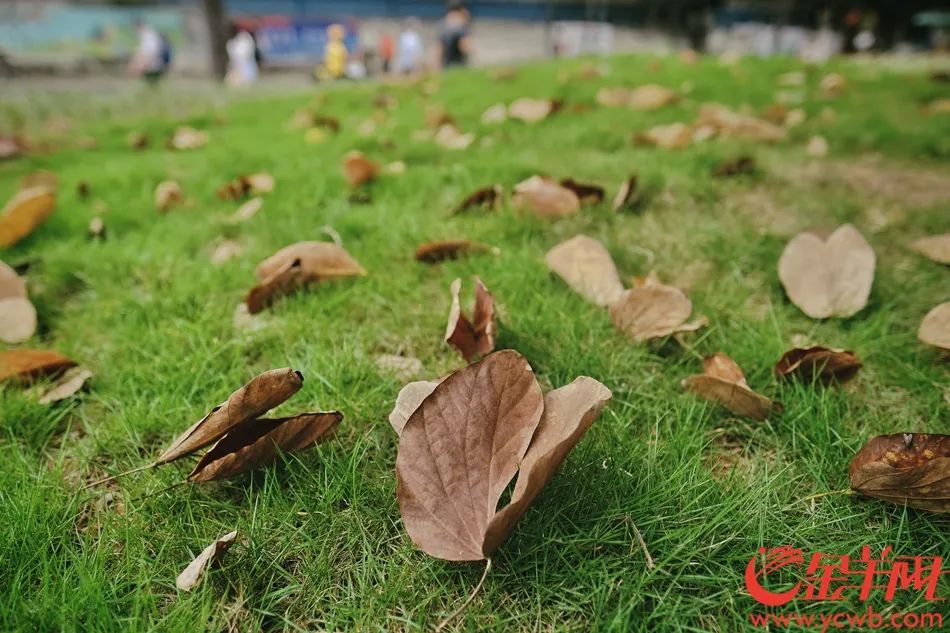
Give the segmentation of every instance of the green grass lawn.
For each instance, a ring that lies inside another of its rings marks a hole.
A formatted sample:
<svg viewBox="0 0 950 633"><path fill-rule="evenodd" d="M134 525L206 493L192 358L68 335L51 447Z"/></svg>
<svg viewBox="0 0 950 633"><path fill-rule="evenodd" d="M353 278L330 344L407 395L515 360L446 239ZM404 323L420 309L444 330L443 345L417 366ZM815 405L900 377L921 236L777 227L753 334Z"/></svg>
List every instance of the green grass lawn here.
<svg viewBox="0 0 950 633"><path fill-rule="evenodd" d="M715 139L678 151L634 145L632 135L656 124L693 120L702 101L761 111L775 99L777 75L802 66L791 60L746 60L730 68L711 58L690 66L675 58L619 57L604 61L608 75L588 80L576 72L591 60L523 67L512 81L498 81L480 70L446 73L425 91L418 85L343 84L288 96L190 98L165 89L118 105L65 94L3 104L0 121L49 136L45 118L71 116L73 128L55 133L50 150L0 164L0 199L13 195L20 177L37 169L53 170L61 180L57 212L30 237L0 255L11 266L29 262L27 277L41 326L30 346L57 349L94 370L89 392L50 408L15 386L0 387L0 631L196 631L429 630L466 598L483 567L433 560L414 547L402 527L394 489L397 439L386 418L404 381L376 368L376 355L399 352L422 360L424 379L459 368L461 360L442 340L452 279L464 277L463 303L470 302L471 275L479 275L496 297L500 313L498 348L516 348L528 358L546 389L589 374L614 391L610 404L496 555L485 588L455 625L462 631L731 631L749 628L748 613L761 610L745 591L742 573L758 547L789 543L810 551L858 555L863 544L913 556L950 556L949 518L846 495L802 499L847 487L847 462L873 435L905 431L950 433L948 364L915 337L926 310L950 298L950 271L910 251L909 241L950 229L950 114L923 114L922 106L950 91L921 72L858 63L808 69L801 106L808 118L776 146ZM84 491L83 483L149 462L178 434L255 374L287 365L305 374L304 388L276 413L339 409L346 417L333 441L225 483L172 486L190 470L180 463ZM662 280L685 289L710 326L686 337L690 351L672 340L639 346L615 330L606 311L586 302L547 270L542 257L550 247L581 232L603 241L626 278L656 269ZM775 270L783 246L796 231L855 223L877 252L877 273L869 305L853 318L820 322L808 318L786 299ZM474 189L497 182L508 187L537 172L598 182L612 192L635 170L647 196L639 213L613 214L607 202L553 222L511 211L450 216L449 209ZM255 264L282 246L305 239L327 239L330 226L369 275L317 286L281 300L249 331L232 326L233 311L252 284ZM783 402L785 414L762 423L744 420L682 391L680 380L701 370L699 356L720 350L738 360L752 387ZM804 340L855 351L866 365L843 389L777 383L770 370L784 351ZM235 226L226 220L239 203L220 201L214 191L228 180L256 170L271 172L278 184L254 219ZM684 94L678 104L648 113L596 106L598 87L657 82ZM538 124L482 125L478 116L489 105L521 96L565 98L566 108ZM341 156L353 148L383 162L405 161L406 174L384 175L369 187L370 203L353 202L340 170ZM205 545L234 528L241 539L193 593L178 593L174 578ZM432 106L441 106L479 140L462 152L413 137ZM465 237L494 246L498 251L429 267L412 259L422 241ZM308 105L341 121L342 131L315 145L285 125L297 108ZM209 131L209 145L187 153L166 150L162 141L179 124ZM159 216L152 191L165 178L179 181L190 204ZM717 162L744 154L755 157L759 173L725 180L709 177ZM876 610L948 611L907 590L891 603L873 599ZM380 92L397 100L369 136L359 132ZM787 610L813 614L867 608L853 599L843 605L795 601ZM849 84L839 98L823 97L818 81L829 69L843 72ZM209 262L213 242L236 239L245 251L221 266ZM814 133L829 140L827 158L808 158L805 145ZM152 147L134 152L124 141L133 129L151 133ZM107 223L107 241L89 241L86 227L96 214ZM68 139L88 134L99 140L97 150L78 149ZM648 569L637 528L657 565ZM88 200L75 192L79 181L89 183Z"/></svg>

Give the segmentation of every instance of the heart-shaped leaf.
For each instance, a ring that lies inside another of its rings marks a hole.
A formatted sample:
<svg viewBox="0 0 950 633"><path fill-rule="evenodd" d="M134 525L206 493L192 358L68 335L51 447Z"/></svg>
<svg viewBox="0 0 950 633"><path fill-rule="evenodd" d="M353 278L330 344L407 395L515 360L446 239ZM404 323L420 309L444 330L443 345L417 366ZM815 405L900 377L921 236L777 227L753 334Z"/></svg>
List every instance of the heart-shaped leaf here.
<svg viewBox="0 0 950 633"><path fill-rule="evenodd" d="M842 384L850 380L855 376L862 365L855 354L849 351L818 346L806 348L794 348L786 352L775 365L774 370L775 375L782 378L795 378L809 383L815 381L827 385L836 383Z"/></svg>
<svg viewBox="0 0 950 633"><path fill-rule="evenodd" d="M915 433L899 433L874 437L855 455L848 468L851 488L859 493L893 503L935 512L950 512L950 435Z"/></svg>
<svg viewBox="0 0 950 633"><path fill-rule="evenodd" d="M586 299L600 306L607 307L617 302L623 296L624 288L613 260L603 245L595 239L584 235L577 235L551 249L544 257L549 269L558 275L574 290Z"/></svg>
<svg viewBox="0 0 950 633"><path fill-rule="evenodd" d="M480 279L475 277L475 295L471 320L462 312L460 302L461 279L455 279L452 283L450 289L452 299L444 341L458 350L466 362L470 362L493 351L495 343L494 299Z"/></svg>
<svg viewBox="0 0 950 633"><path fill-rule="evenodd" d="M546 118L559 109L560 103L550 99L536 99L524 97L515 100L509 104L507 111L508 117L520 120L526 123L535 123Z"/></svg>
<svg viewBox="0 0 950 633"><path fill-rule="evenodd" d="M740 367L728 356L720 352L703 360L704 374L687 377L682 383L685 388L705 399L720 404L734 414L758 420L764 420L773 412L778 412L782 408L777 403L755 392L750 388Z"/></svg>
<svg viewBox="0 0 950 633"><path fill-rule="evenodd" d="M786 245L778 264L779 277L791 301L811 318L848 317L863 309L867 302L874 279L875 263L875 253L860 233L850 223L839 227L825 240L812 233L806 232L798 234Z"/></svg>
<svg viewBox="0 0 950 633"><path fill-rule="evenodd" d="M651 339L665 337L678 332L694 331L704 326L707 322L703 318L687 323L692 311L692 302L680 289L656 282L647 284L627 290L618 301L610 307L610 313L615 326L635 341L640 342Z"/></svg>

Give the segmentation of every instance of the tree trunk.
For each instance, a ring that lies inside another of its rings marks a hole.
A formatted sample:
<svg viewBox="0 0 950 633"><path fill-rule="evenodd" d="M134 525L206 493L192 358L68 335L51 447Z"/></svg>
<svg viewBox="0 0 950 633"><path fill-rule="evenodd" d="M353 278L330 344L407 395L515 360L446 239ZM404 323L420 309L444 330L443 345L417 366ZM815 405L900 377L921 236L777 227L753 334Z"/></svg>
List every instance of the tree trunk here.
<svg viewBox="0 0 950 633"><path fill-rule="evenodd" d="M226 30L224 10L222 0L203 0L208 27L210 51L213 75L219 79L223 79L226 73L227 67L226 42Z"/></svg>

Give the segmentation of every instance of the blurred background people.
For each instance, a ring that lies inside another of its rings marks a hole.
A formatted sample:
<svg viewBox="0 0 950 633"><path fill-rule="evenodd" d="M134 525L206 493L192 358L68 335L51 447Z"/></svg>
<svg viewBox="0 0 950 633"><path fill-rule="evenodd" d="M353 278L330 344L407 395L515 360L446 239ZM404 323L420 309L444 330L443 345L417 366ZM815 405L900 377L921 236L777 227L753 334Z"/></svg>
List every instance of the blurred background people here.
<svg viewBox="0 0 950 633"><path fill-rule="evenodd" d="M421 70L424 58L424 46L419 31L422 25L417 18L410 18L405 21L399 38L398 53L396 60L396 69L399 74L412 74Z"/></svg>
<svg viewBox="0 0 950 633"><path fill-rule="evenodd" d="M392 69L392 63L395 52L395 43L393 37L387 32L382 32L379 37L377 50L380 58L381 69L383 73L388 74Z"/></svg>
<svg viewBox="0 0 950 633"><path fill-rule="evenodd" d="M452 2L449 7L443 19L440 36L441 56L441 63L443 68L449 68L455 66L464 66L468 64L471 51L470 24L470 14L465 4Z"/></svg>
<svg viewBox="0 0 950 633"><path fill-rule="evenodd" d="M233 30L233 34L226 44L226 48L229 64L225 82L233 86L248 85L256 82L259 75L257 46L254 38L248 30L235 26Z"/></svg>
<svg viewBox="0 0 950 633"><path fill-rule="evenodd" d="M135 25L138 37L138 43L136 51L129 63L129 69L132 73L142 77L147 81L151 83L155 82L163 76L170 66L171 58L171 47L169 41L156 30L147 24L142 19L136 18Z"/></svg>
<svg viewBox="0 0 950 633"><path fill-rule="evenodd" d="M345 29L341 24L332 24L327 29L328 38L324 52L323 64L318 74L318 78L323 79L338 79L344 77L346 70L347 58L348 56L346 47L344 43Z"/></svg>

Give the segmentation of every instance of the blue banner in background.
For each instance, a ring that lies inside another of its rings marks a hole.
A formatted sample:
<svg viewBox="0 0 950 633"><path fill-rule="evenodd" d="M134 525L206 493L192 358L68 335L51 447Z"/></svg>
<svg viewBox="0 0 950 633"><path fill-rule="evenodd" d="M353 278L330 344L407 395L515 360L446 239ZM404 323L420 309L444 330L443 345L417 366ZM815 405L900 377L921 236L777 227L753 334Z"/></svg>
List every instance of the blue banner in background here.
<svg viewBox="0 0 950 633"><path fill-rule="evenodd" d="M295 19L283 24L267 23L267 20L257 28L256 34L263 56L268 62L291 63L309 62L315 63L322 59L328 38L327 30L330 25L338 23L334 20L312 19ZM356 28L351 24L346 24L345 46L351 54L359 49L359 37Z"/></svg>

